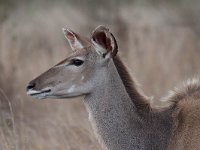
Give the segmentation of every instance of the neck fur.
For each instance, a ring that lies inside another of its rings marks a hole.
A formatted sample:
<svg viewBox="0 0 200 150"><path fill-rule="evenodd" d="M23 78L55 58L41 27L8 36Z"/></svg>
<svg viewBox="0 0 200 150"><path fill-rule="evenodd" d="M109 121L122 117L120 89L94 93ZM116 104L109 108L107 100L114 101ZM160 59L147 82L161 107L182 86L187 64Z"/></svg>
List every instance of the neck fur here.
<svg viewBox="0 0 200 150"><path fill-rule="evenodd" d="M116 57L114 57L113 61L117 70L117 71L126 90L126 91L128 94L130 98L133 102L135 106L139 109L146 110L144 111L149 111L150 105L148 101L148 98L140 92L139 91L137 88L137 86L135 82L134 82L127 69L123 63L117 55Z"/></svg>
<svg viewBox="0 0 200 150"><path fill-rule="evenodd" d="M91 122L94 130L100 143L104 146L104 149L114 150L129 149L139 150L148 149L160 149L165 150L167 146L168 140L171 132L171 118L167 112L160 115L151 111L148 103L144 96L139 93L135 86L135 84L132 80L125 67L121 61L117 56L109 64L107 71L103 76L102 74L103 82L103 86L95 88L93 92L85 97L85 102L87 109L89 113L89 119Z"/></svg>

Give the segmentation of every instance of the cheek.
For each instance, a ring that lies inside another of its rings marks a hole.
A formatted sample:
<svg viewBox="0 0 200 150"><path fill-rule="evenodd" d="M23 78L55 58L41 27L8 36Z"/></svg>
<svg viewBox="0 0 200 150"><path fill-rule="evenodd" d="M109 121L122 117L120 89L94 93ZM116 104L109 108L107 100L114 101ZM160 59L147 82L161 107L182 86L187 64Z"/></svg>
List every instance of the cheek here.
<svg viewBox="0 0 200 150"><path fill-rule="evenodd" d="M62 89L68 90L68 89L72 90L75 85L76 88L74 89L79 88L83 88L87 87L88 83L91 84L93 75L94 73L93 69L90 67L86 68L80 68L78 69L80 70L75 70L79 68L74 69L75 68L71 68L62 72L58 78L60 79L58 79L60 83L59 83L61 86L57 88L64 90Z"/></svg>
<svg viewBox="0 0 200 150"><path fill-rule="evenodd" d="M86 78L85 74L82 73L80 74L73 79L72 83L78 86L78 85L82 85L86 83L87 81L87 76Z"/></svg>

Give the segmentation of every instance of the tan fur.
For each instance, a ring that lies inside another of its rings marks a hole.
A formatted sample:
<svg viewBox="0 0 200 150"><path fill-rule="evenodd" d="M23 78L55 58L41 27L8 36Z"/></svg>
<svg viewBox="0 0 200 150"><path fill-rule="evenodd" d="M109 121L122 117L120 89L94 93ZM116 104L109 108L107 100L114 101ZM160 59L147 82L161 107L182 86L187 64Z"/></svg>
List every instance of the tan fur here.
<svg viewBox="0 0 200 150"><path fill-rule="evenodd" d="M176 114L177 120L177 126L175 130L171 139L171 143L169 147L169 150L199 150L200 148L200 104L200 99L195 99L198 101L194 101L194 99L190 97L191 98L186 98L180 102L179 103L177 107L178 111Z"/></svg>
<svg viewBox="0 0 200 150"><path fill-rule="evenodd" d="M175 90L170 92L169 96L164 99L174 104L171 104L175 106L174 117L176 121L176 128L175 128L171 139L171 143L169 147L169 150L199 150L200 148L200 84L199 79L192 79L184 83L184 85L178 88L175 88Z"/></svg>

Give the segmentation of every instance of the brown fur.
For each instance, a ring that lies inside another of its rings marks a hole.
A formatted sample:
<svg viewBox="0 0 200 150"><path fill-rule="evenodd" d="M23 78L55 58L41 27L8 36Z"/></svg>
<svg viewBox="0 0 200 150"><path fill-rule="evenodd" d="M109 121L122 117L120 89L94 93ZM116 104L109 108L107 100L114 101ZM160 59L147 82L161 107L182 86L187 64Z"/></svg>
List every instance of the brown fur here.
<svg viewBox="0 0 200 150"><path fill-rule="evenodd" d="M171 139L171 143L169 147L170 150L199 150L200 148L200 109L199 111L200 105L200 99L197 100L199 101L194 101L194 100L191 96L190 98L186 98L180 102L179 102L178 106L177 106L179 110L177 112L175 117L177 118L176 124L176 128Z"/></svg>
<svg viewBox="0 0 200 150"><path fill-rule="evenodd" d="M192 80L188 80L182 87L178 88L171 92L169 96L165 98L167 100L172 102L173 104L171 105L175 105L174 117L176 122L175 123L176 128L175 128L171 139L171 143L169 147L169 150L199 150L200 148L200 84L199 79L194 79Z"/></svg>

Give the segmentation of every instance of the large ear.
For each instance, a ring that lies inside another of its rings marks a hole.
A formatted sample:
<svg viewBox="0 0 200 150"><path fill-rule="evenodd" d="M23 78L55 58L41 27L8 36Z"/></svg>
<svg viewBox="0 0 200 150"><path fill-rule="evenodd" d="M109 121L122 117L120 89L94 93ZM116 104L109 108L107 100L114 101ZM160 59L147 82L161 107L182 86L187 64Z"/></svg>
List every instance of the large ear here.
<svg viewBox="0 0 200 150"><path fill-rule="evenodd" d="M111 32L109 32L109 29L104 26L100 25L102 26L99 26L94 30L92 34L91 41L97 53L101 55L105 58L108 58L113 57L117 54L118 50L118 46L116 40Z"/></svg>
<svg viewBox="0 0 200 150"><path fill-rule="evenodd" d="M67 28L64 28L62 29L64 34L70 45L72 49L72 50L81 49L86 47L90 45L88 39L85 39L87 38L81 36L78 34Z"/></svg>

